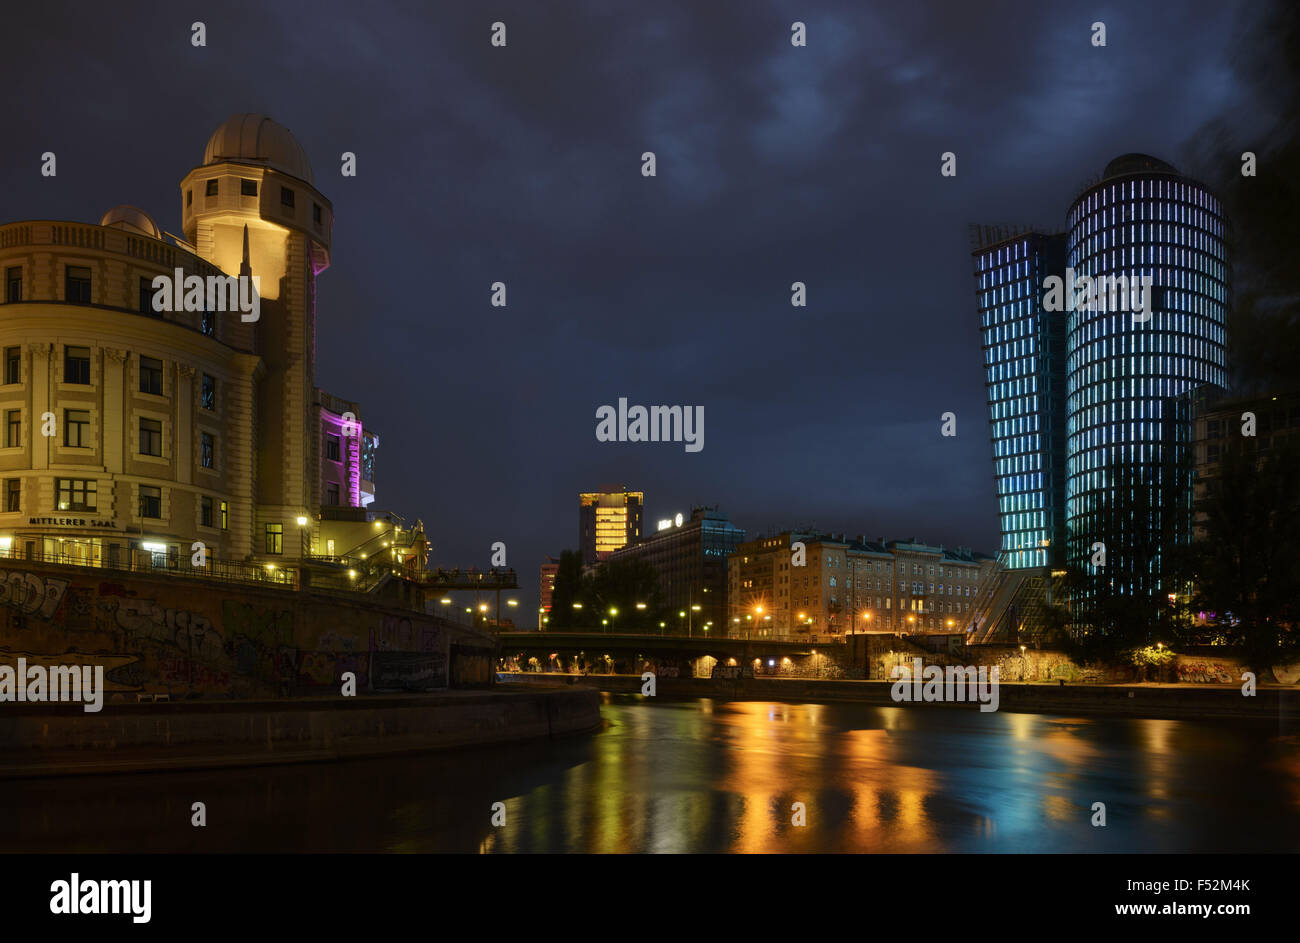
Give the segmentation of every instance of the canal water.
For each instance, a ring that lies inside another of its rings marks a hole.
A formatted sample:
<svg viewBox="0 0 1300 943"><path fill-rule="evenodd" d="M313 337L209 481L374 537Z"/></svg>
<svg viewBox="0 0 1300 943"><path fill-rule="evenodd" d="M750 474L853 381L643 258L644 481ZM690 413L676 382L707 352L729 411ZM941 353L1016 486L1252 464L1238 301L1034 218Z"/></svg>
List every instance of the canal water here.
<svg viewBox="0 0 1300 943"><path fill-rule="evenodd" d="M7 852L431 852L1300 852L1300 739L1294 726L1095 718L838 704L661 700L606 696L603 732L561 741L346 763L187 773L164 773L0 783L0 850ZM191 804L206 803L207 827L191 826ZM1095 802L1105 804L1105 827L1093 826ZM493 827L493 804L504 803L505 825ZM800 802L806 824L794 824Z"/></svg>

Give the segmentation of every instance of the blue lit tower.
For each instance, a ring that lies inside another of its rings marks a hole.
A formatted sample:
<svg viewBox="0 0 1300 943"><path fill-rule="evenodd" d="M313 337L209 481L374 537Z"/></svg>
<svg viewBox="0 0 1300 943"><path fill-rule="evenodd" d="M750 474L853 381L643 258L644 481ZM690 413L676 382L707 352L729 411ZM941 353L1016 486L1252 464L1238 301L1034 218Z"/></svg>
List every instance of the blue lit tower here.
<svg viewBox="0 0 1300 943"><path fill-rule="evenodd" d="M1137 320L1126 310L1073 310L1057 315L1067 322L1066 482L1067 558L1089 574L1093 543L1107 542L1108 564L1105 574L1113 591L1121 593L1159 588L1161 563L1189 512L1190 490L1181 476L1187 435L1179 413L1190 391L1207 384L1226 385L1225 322L1229 290L1222 209L1213 194L1169 165L1146 155L1128 154L1107 164L1101 180L1087 188L1073 203L1067 217L1067 262L1077 276L1152 276L1155 288L1149 321ZM1133 544L1143 542L1156 548L1143 564L1115 565Z"/></svg>
<svg viewBox="0 0 1300 943"><path fill-rule="evenodd" d="M972 233L991 437L1001 532L1000 562L1008 569L1019 570L1064 564L1065 503L1065 317L1043 310L1044 279L1064 273L1066 236L977 226Z"/></svg>

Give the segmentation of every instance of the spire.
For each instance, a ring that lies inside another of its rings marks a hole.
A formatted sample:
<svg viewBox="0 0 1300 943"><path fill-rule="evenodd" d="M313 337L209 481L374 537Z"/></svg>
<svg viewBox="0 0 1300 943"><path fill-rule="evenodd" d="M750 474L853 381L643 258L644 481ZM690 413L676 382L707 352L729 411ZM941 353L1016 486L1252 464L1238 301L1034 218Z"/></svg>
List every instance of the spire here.
<svg viewBox="0 0 1300 943"><path fill-rule="evenodd" d="M240 276L251 276L251 270L249 246L249 234L248 225L245 224L243 230L243 250L240 271Z"/></svg>

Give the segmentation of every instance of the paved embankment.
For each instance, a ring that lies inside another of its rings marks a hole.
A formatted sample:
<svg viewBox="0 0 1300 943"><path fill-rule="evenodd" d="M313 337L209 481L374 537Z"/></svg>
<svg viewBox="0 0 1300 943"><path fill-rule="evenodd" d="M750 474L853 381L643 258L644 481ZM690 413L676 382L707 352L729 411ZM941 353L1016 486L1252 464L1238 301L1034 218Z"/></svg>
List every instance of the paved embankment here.
<svg viewBox="0 0 1300 943"><path fill-rule="evenodd" d="M1100 684L1058 684L1000 681L998 711L1033 713L1102 715L1176 719L1233 718L1300 724L1300 687L1261 686L1253 697L1243 696L1240 685L1148 684L1120 685ZM849 701L887 706L978 710L978 702L894 702L890 692L896 682L765 678L734 680L658 678L656 691L658 697L713 697L738 700L821 701ZM643 683L638 675L591 675L583 677L566 676L578 686L590 686L609 693L640 694ZM557 681L565 675L540 675Z"/></svg>
<svg viewBox="0 0 1300 943"><path fill-rule="evenodd" d="M0 778L173 769L189 769L325 761L554 737L591 731L600 725L599 694L592 687L529 683L491 690L343 698L339 697L257 701L108 704L99 713L85 713L78 705L8 704L0 707Z"/></svg>

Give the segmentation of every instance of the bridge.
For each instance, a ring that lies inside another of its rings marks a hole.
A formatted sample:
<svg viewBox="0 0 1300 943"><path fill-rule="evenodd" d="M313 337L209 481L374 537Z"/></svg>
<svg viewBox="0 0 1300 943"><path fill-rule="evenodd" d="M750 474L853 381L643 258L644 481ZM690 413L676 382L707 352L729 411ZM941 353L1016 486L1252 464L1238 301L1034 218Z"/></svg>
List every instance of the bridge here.
<svg viewBox="0 0 1300 943"><path fill-rule="evenodd" d="M601 632L510 631L497 633L503 655L519 653L572 655L580 652L628 656L691 657L712 656L720 660L733 658L740 662L762 657L806 656L820 652L825 654L840 653L846 647L844 638L839 636L693 637L677 635L625 634Z"/></svg>

